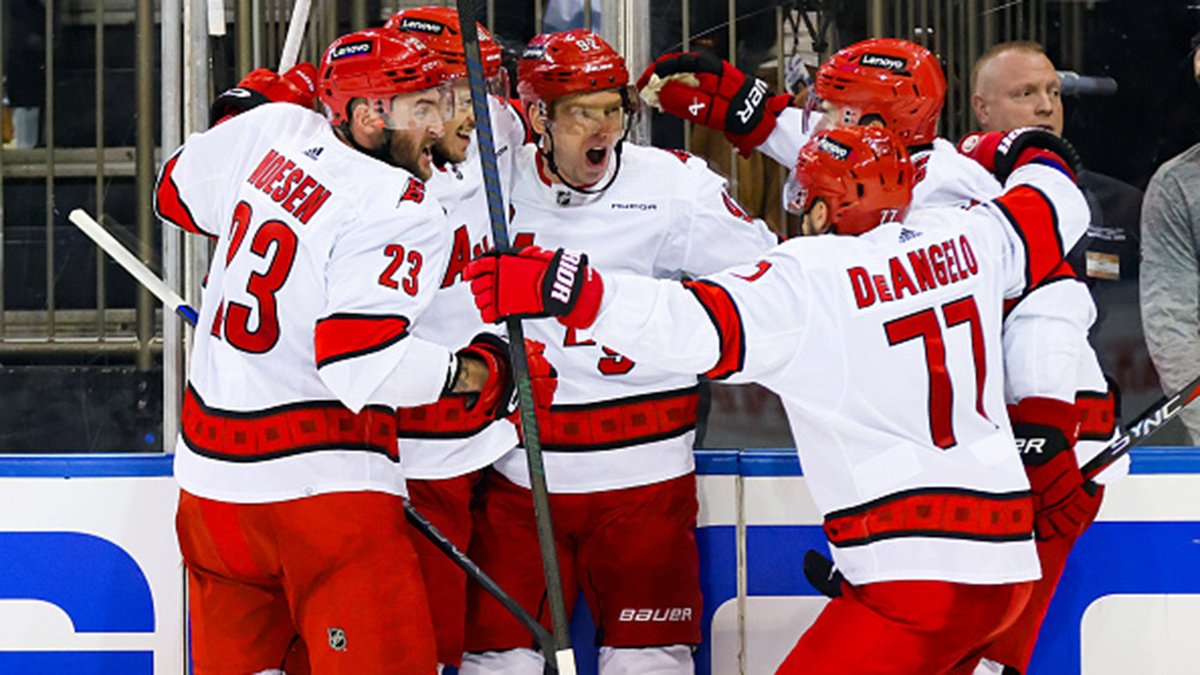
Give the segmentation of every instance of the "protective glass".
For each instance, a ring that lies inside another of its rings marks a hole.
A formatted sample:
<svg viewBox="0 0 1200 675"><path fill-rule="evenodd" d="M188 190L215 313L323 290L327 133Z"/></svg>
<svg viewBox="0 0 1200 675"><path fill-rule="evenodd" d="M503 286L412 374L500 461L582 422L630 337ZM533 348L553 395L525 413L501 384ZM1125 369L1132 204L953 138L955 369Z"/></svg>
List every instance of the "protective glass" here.
<svg viewBox="0 0 1200 675"><path fill-rule="evenodd" d="M468 76L464 74L454 78L451 82L453 90L454 102L454 116L465 114L473 110L473 105ZM486 79L485 83L487 93L500 98L508 98L509 86L507 71L502 68L496 74Z"/></svg>
<svg viewBox="0 0 1200 675"><path fill-rule="evenodd" d="M861 110L848 106L841 106L826 100L818 94L814 88L810 88L803 108L802 127L803 132L810 136L824 130L852 125L856 124L861 117Z"/></svg>
<svg viewBox="0 0 1200 675"><path fill-rule="evenodd" d="M376 99L373 103L374 112L384 119L385 128L402 131L411 130L441 129L446 122L452 119L455 107L455 97L453 89L448 83L415 92L396 95L388 99Z"/></svg>
<svg viewBox="0 0 1200 675"><path fill-rule="evenodd" d="M586 134L623 132L628 129L637 114L636 93L631 94L628 87L621 91L621 100L605 105L587 105L577 102L567 101L555 107L554 123L568 131Z"/></svg>
<svg viewBox="0 0 1200 675"><path fill-rule="evenodd" d="M794 215L800 216L804 216L807 197L807 191L800 183L797 179L797 174L794 168L788 174L783 193L783 206L786 211Z"/></svg>

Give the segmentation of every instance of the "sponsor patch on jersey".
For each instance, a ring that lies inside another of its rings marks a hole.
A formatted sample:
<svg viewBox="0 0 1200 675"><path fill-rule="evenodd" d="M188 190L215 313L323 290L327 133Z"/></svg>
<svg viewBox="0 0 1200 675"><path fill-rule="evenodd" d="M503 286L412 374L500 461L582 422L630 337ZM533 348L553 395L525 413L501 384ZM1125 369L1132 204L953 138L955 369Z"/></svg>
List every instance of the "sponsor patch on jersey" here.
<svg viewBox="0 0 1200 675"><path fill-rule="evenodd" d="M373 42L368 40L348 43L340 46L329 55L329 62L340 60L346 58L363 55L371 53L373 46Z"/></svg>
<svg viewBox="0 0 1200 675"><path fill-rule="evenodd" d="M303 153L303 154L313 160L317 160L323 152L324 149L323 146L318 146L307 149Z"/></svg>
<svg viewBox="0 0 1200 675"><path fill-rule="evenodd" d="M405 201L412 201L416 203L422 203L425 197L425 183L415 178L410 178L409 181L396 205L398 207Z"/></svg>
<svg viewBox="0 0 1200 675"><path fill-rule="evenodd" d="M690 621L692 617L692 609L688 607L675 607L671 608L622 608L619 615L619 622L644 622L661 623Z"/></svg>
<svg viewBox="0 0 1200 675"><path fill-rule="evenodd" d="M907 70L907 63L906 59L900 57L888 55L870 53L866 53L860 58L860 65L880 68L895 72L901 72Z"/></svg>
<svg viewBox="0 0 1200 675"><path fill-rule="evenodd" d="M618 210L627 210L648 211L657 209L657 205L650 203L611 203L611 209Z"/></svg>
<svg viewBox="0 0 1200 675"><path fill-rule="evenodd" d="M445 26L440 23L423 19L405 17L401 19L400 29L413 31L436 35L441 35L445 30Z"/></svg>
<svg viewBox="0 0 1200 675"><path fill-rule="evenodd" d="M922 233L906 228L902 227L898 239L898 243L904 243L922 235Z"/></svg>
<svg viewBox="0 0 1200 675"><path fill-rule="evenodd" d="M825 136L818 143L818 150L833 157L839 161L843 161L847 159L851 151L850 147Z"/></svg>

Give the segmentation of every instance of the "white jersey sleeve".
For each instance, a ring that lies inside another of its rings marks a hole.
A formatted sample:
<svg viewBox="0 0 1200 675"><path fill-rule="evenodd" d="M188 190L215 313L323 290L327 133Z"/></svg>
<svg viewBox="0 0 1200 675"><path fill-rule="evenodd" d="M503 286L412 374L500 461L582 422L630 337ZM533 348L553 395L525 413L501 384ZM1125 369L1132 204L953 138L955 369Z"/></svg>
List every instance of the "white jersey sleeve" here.
<svg viewBox="0 0 1200 675"><path fill-rule="evenodd" d="M685 161L685 172L678 184L686 193L684 201L690 208L679 209L676 215L677 226L670 229L655 262L657 269L655 275L661 277L676 276L680 270L698 276L709 274L739 263L756 259L777 243L777 237L761 219L752 219L728 192L725 179L708 168L700 158L690 157Z"/></svg>
<svg viewBox="0 0 1200 675"><path fill-rule="evenodd" d="M412 178L408 186L395 190L396 206L392 211L362 214L363 225L343 234L333 245L326 267L327 295L324 311L316 325L316 350L318 370L324 383L353 410L358 411L367 401L383 402L394 407L432 402L438 398L446 382L451 357L447 348L410 334L413 325L431 301L442 280L450 249L449 234L441 208Z"/></svg>
<svg viewBox="0 0 1200 675"><path fill-rule="evenodd" d="M810 112L809 125L805 125L804 111L799 108L789 107L782 110L777 118L775 127L767 138L757 149L790 171L795 167L800 150L810 138L809 130L815 127L815 123L821 117L819 112Z"/></svg>
<svg viewBox="0 0 1200 675"><path fill-rule="evenodd" d="M1063 277L1041 286L1021 298L1007 313L1003 328L1006 403L1012 404L1029 397L1041 397L1074 403L1079 384L1076 372L1085 350L1091 353L1085 339L1097 312L1086 285L1072 277Z"/></svg>
<svg viewBox="0 0 1200 675"><path fill-rule="evenodd" d="M975 161L959 153L952 143L942 138L936 138L929 150L913 153L912 160L915 170L915 175L911 208L933 208L950 206L966 208L998 196L1004 189L994 176Z"/></svg>
<svg viewBox="0 0 1200 675"><path fill-rule="evenodd" d="M1003 280L1006 298L1016 298L1054 272L1070 249L1086 231L1090 216L1086 201L1074 182L1061 171L1040 164L1028 164L1017 169L1007 180L1003 194L974 208L987 214L999 226L985 229L983 240L991 249L985 253L1004 261Z"/></svg>

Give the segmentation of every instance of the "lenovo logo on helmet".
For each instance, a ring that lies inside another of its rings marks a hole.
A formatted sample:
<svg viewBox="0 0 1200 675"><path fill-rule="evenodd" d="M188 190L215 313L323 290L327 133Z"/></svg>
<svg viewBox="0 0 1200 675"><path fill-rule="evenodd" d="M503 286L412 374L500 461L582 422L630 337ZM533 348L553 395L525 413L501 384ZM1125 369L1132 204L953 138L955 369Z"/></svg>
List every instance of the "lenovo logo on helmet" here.
<svg viewBox="0 0 1200 675"><path fill-rule="evenodd" d="M406 17L401 20L400 26L400 30L408 30L430 34L439 35L444 32L445 26L436 22L420 19Z"/></svg>
<svg viewBox="0 0 1200 675"><path fill-rule="evenodd" d="M545 45L529 45L524 51L521 58L526 59L540 59L544 56L545 50Z"/></svg>
<svg viewBox="0 0 1200 675"><path fill-rule="evenodd" d="M372 51L372 41L359 41L341 45L332 52L329 57L329 61L331 62L350 57L368 54Z"/></svg>
<svg viewBox="0 0 1200 675"><path fill-rule="evenodd" d="M845 145L826 137L819 140L817 147L819 151L829 155L837 160L841 161L845 160L849 156L851 149Z"/></svg>
<svg viewBox="0 0 1200 675"><path fill-rule="evenodd" d="M862 56L860 61L861 65L886 69L895 72L906 70L907 63L905 59L899 57L877 54L867 53Z"/></svg>

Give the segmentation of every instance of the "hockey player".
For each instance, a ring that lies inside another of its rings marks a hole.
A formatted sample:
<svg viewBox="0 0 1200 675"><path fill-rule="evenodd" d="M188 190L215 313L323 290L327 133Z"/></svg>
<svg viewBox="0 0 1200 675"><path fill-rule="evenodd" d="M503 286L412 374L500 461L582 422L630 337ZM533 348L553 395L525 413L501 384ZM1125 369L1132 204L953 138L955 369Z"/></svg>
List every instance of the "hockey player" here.
<svg viewBox="0 0 1200 675"><path fill-rule="evenodd" d="M397 11L384 27L419 39L443 60L454 93L455 111L442 136L432 145L434 170L426 188L444 207L453 238L449 263L431 304L413 334L447 345L464 345L484 331L504 332L480 321L462 273L471 259L492 248L487 203L475 134L475 121L458 16L453 8L421 7ZM472 414L466 397L445 397L435 404L398 410L397 425L410 501L461 550L467 551L472 537L471 499L482 478L484 469L518 444L514 424L496 420L484 411ZM465 573L430 542L420 539L414 542L429 595L441 665L459 665L463 651L467 580ZM523 123L511 105L497 97L489 97L496 156L504 194L507 198L512 162L526 135ZM503 95L508 90L499 47L484 27L478 26L484 74L493 92ZM536 344L529 359L536 391L547 408L553 392L551 371Z"/></svg>
<svg viewBox="0 0 1200 675"><path fill-rule="evenodd" d="M738 381L757 381L780 395L787 410L800 458L838 565L847 577L841 596L831 601L784 661L780 673L958 675L973 670L981 649L1016 618L1038 574L1029 487L1004 413L1001 353L1002 298L1015 296L1053 271L1086 226L1086 204L1074 184L1063 141L1038 129L989 137L975 151L1006 180L1007 193L974 209L908 210L913 169L901 145L884 129L852 127L820 131L800 154L792 193L810 232L850 235L792 239L755 262L683 284L621 273L600 275L585 254L531 248L478 260L467 269L483 319L550 314L581 335L612 346L640 363Z"/></svg>
<svg viewBox="0 0 1200 675"><path fill-rule="evenodd" d="M526 322L526 334L542 342L560 377L555 402L540 429L565 596L569 605L582 590L597 625L601 673L691 673L693 646L700 641L701 592L694 529L698 509L692 452L697 416L698 384L695 376L675 374L632 360L553 321ZM540 140L520 150L512 190L514 242L586 248L607 267L649 277L678 278L682 273L705 274L758 256L776 241L764 223L749 219L725 191L725 181L689 155L624 143L635 105L624 60L595 33L579 30L533 38L518 68L518 88L523 108ZM538 549L524 449L502 456L485 486L473 554L478 563L531 612L545 617L545 582L538 570ZM469 590L467 644L462 673L540 673L543 665L524 629L474 588Z"/></svg>
<svg viewBox="0 0 1200 675"><path fill-rule="evenodd" d="M164 165L157 184L156 207L162 219L215 241L191 362L174 467L181 491L177 517L179 543L188 572L192 657L196 674L277 672L291 643L303 642L314 673L433 673L436 659L428 605L403 510L404 479L398 463L394 408L434 401L446 393L478 392L476 407L501 414L506 354L482 339L456 352L411 334L443 278L451 241L441 208L425 191L434 144L452 107L440 59L417 41L370 29L335 39L320 62L317 87L326 116L295 105L262 104L188 140Z"/></svg>
<svg viewBox="0 0 1200 675"><path fill-rule="evenodd" d="M996 657L1020 672L1029 662L1037 632L1073 542L1098 512L1102 490L1084 481L1077 468L1101 450L1115 430L1115 394L1111 392L1086 337L1096 312L1086 288L1065 264L1046 283L1007 304L1003 334L1006 381L1005 396L1022 449L1039 448L1043 451L1023 453L1038 508L1038 544L1044 575L1020 621L993 648ZM738 116L714 114L694 120L723 128L731 138L741 138L744 151L754 146L780 161L813 129L856 123L885 125L907 144L917 171L912 207L947 206L967 207L1000 194L1000 185L978 166L958 154L949 142L936 137L937 121L944 101L945 79L935 57L927 49L907 41L887 38L862 41L839 51L818 69L808 118L791 109L781 110L776 124L774 98L763 95L758 125L739 136ZM665 109L680 116L692 115L693 101L712 102L703 109L745 110L755 86L729 64L690 55L665 55L640 80L649 85L652 76L671 79L653 84ZM1056 135L1061 132L1061 103L1052 99L1059 106L1056 118L1043 105L1015 111L997 106L987 129L994 131L1017 126L1043 126ZM1054 80L1053 67L1047 63L1049 76L1039 70L1028 77ZM693 84L679 78L690 70L697 70ZM1108 473L1123 472L1123 465Z"/></svg>

